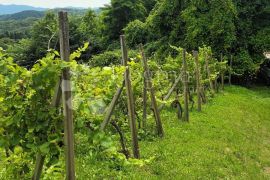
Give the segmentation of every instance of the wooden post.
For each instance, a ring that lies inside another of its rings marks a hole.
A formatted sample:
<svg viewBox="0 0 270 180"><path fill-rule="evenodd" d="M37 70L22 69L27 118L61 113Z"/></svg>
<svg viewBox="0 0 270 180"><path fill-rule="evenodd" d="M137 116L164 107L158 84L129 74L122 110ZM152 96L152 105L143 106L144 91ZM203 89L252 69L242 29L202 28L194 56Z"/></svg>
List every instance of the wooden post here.
<svg viewBox="0 0 270 180"><path fill-rule="evenodd" d="M211 71L209 65L209 58L208 53L205 58L207 72L209 81L210 88L212 93L214 94L215 90L213 82L211 79Z"/></svg>
<svg viewBox="0 0 270 180"><path fill-rule="evenodd" d="M142 125L144 129L146 128L147 124L146 120L147 122L147 90L148 86L147 88L146 72L144 70L144 78L143 82L144 81L143 96L143 116Z"/></svg>
<svg viewBox="0 0 270 180"><path fill-rule="evenodd" d="M137 131L136 124L135 113L134 98L131 83L130 71L127 63L128 61L128 53L125 41L125 36L121 34L120 38L122 54L122 63L127 69L125 74L125 78L126 90L128 102L128 107L130 126L132 138L133 150L133 154L135 158L139 159L140 157L139 147L138 142Z"/></svg>
<svg viewBox="0 0 270 180"><path fill-rule="evenodd" d="M178 84L182 79L182 74L180 74L176 80L175 81L175 82L171 88L168 92L164 99L164 101L167 101L170 97ZM159 107L158 110L161 111L165 105L163 102Z"/></svg>
<svg viewBox="0 0 270 180"><path fill-rule="evenodd" d="M152 82L150 74L150 71L148 65L147 60L145 56L142 44L141 43L140 47L143 63L146 81L147 82L147 86L149 89L151 98L152 106L154 112L156 123L157 128L157 132L160 137L163 137L164 134L161 120L159 111L157 105L155 94L154 88Z"/></svg>
<svg viewBox="0 0 270 180"><path fill-rule="evenodd" d="M125 82L124 80L122 86L117 89L117 91L114 96L112 101L111 102L109 107L107 111L106 112L103 123L101 125L100 130L103 131L104 131L106 127L109 123L114 110L118 100L119 99L124 87L125 83Z"/></svg>
<svg viewBox="0 0 270 180"><path fill-rule="evenodd" d="M232 54L230 60L230 64L229 77L229 84L231 87L232 83L231 82L232 70L233 56Z"/></svg>
<svg viewBox="0 0 270 180"><path fill-rule="evenodd" d="M218 76L216 76L215 81L215 92L218 93L219 93L219 89Z"/></svg>
<svg viewBox="0 0 270 180"><path fill-rule="evenodd" d="M221 87L224 92L224 71L225 70L221 69ZM223 61L223 55L221 52L221 64Z"/></svg>
<svg viewBox="0 0 270 180"><path fill-rule="evenodd" d="M66 176L67 180L74 180L75 178L75 172L74 151L74 143L73 124L73 120L72 99L71 85L70 78L70 69L66 67L63 71L62 76L62 97L63 101L64 119L64 141L65 147L66 169ZM69 29L67 12L59 12L59 27L60 49L61 59L65 61L70 61L70 57L69 36Z"/></svg>
<svg viewBox="0 0 270 180"><path fill-rule="evenodd" d="M37 155L35 165L34 174L33 172L32 180L39 180L41 176L42 172L42 170L46 156L41 154L40 151ZM60 86L62 81L61 78L60 78L55 87L54 94L51 105L49 106L56 108L60 106L61 97L62 93L61 90L61 86Z"/></svg>
<svg viewBox="0 0 270 180"><path fill-rule="evenodd" d="M36 162L33 177L32 175L32 180L39 180L41 176L42 170L44 164L45 156L40 153L38 153L36 158Z"/></svg>
<svg viewBox="0 0 270 180"><path fill-rule="evenodd" d="M199 64L198 51L193 51L193 56L195 57L196 71L196 79L197 95L198 101L197 99L198 106L198 110L200 113L201 109L202 100L201 95L201 89L200 74L200 69Z"/></svg>
<svg viewBox="0 0 270 180"><path fill-rule="evenodd" d="M189 122L189 110L188 106L189 102L187 101L189 101L188 94L188 79L187 68L186 55L186 51L187 50L183 49L183 76L184 92L184 114L185 114L184 118L185 118L184 120L188 122Z"/></svg>

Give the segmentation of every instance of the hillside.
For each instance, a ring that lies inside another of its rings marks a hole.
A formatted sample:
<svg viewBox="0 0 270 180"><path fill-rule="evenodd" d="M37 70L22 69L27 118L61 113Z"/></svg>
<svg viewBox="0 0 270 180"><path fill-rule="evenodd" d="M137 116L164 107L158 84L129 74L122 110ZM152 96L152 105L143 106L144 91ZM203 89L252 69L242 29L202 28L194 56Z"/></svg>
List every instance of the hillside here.
<svg viewBox="0 0 270 180"><path fill-rule="evenodd" d="M234 86L232 87L226 87L225 93L220 93L212 100L207 105L203 106L203 112L198 114L195 110L191 114L191 123L185 123L179 122L176 117L175 110L169 109L161 113L165 128L166 135L164 139L146 140L140 142L140 147L143 158L149 159L153 158L153 160L145 166L136 168L127 166L118 171L118 166L111 168L105 163L101 163L82 154L78 154L77 161L78 166L77 169L79 179L87 179L87 177L94 177L105 178L114 177L128 179L229 179L270 179L270 148L269 141L270 137L269 133L270 129L270 88L263 88L247 89L242 87Z"/></svg>
<svg viewBox="0 0 270 180"><path fill-rule="evenodd" d="M26 11L22 11L17 13L5 15L1 15L0 17L0 21L13 20L22 20L28 18L42 18L45 14L45 12L43 11L27 10Z"/></svg>
<svg viewBox="0 0 270 180"><path fill-rule="evenodd" d="M129 164L124 164L119 160L111 162L101 161L91 154L91 147L87 146L83 137L76 136L76 169L78 180L91 179L107 179L113 177L117 179L227 179L270 179L270 150L269 141L270 137L269 133L270 129L270 93L269 88L263 87L258 87L251 89L235 86L229 87L227 86L225 91L219 94L206 105L203 108L203 112L199 113L194 110L191 114L191 123L178 122L174 109L166 109L161 113L166 135L163 139L148 136L146 139L141 136L140 147L143 160ZM9 179L9 176L0 163L0 179ZM4 152L0 150L0 158L4 158ZM53 175L60 178L58 173Z"/></svg>
<svg viewBox="0 0 270 180"><path fill-rule="evenodd" d="M42 7L50 7L55 9L38 10L28 9L15 13L0 15L0 180L41 180L69 180L108 179L161 180L174 179L178 180L213 179L259 180L270 179L270 88L269 59L265 56L270 50L270 0L254 1L230 0L217 1L141 0L55 1L23 1L19 3ZM2 3L16 2L11 0L3 0ZM101 7L96 9L84 9L87 7Z"/></svg>
<svg viewBox="0 0 270 180"><path fill-rule="evenodd" d="M71 8L57 8L44 11L28 10L22 11L17 13L11 14L0 15L0 38L4 38L7 37L12 39L13 40L20 40L20 39L29 37L29 34L34 23L39 20L45 16L47 12L52 12L55 14L62 10L66 11L72 15L73 16L83 16L87 10L88 9L83 9L75 8L69 7ZM98 9L94 9L94 11L98 12Z"/></svg>
<svg viewBox="0 0 270 180"><path fill-rule="evenodd" d="M19 20L24 19L30 17L40 18L44 16L45 12L49 10L57 13L59 11L63 10L68 12L72 14L82 14L86 12L87 8L70 7L58 8L51 9L45 8L39 8L30 6L20 5L1 5L0 3L0 20ZM100 13L100 8L93 8L94 11L98 13L99 11Z"/></svg>
<svg viewBox="0 0 270 180"><path fill-rule="evenodd" d="M23 5L1 5L0 3L0 15L8 14L12 14L20 12L29 10L34 11L44 11L47 9L45 8L41 8L29 6Z"/></svg>

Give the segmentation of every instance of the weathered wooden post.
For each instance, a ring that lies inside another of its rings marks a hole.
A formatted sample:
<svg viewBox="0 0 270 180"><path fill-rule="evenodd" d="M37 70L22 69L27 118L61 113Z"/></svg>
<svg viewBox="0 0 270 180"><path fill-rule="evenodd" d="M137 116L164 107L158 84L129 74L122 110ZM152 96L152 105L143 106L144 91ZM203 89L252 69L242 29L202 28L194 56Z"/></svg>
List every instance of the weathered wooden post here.
<svg viewBox="0 0 270 180"><path fill-rule="evenodd" d="M229 76L229 84L231 87L232 83L231 82L232 70L233 56L234 55L231 55L230 62Z"/></svg>
<svg viewBox="0 0 270 180"><path fill-rule="evenodd" d="M224 71L225 70L221 69L221 85L223 92L224 90ZM223 55L221 52L221 64L223 61Z"/></svg>
<svg viewBox="0 0 270 180"><path fill-rule="evenodd" d="M213 82L211 78L211 71L209 65L209 55L207 54L205 58L206 66L207 73L208 75L209 83L212 94L214 94L215 90Z"/></svg>
<svg viewBox="0 0 270 180"><path fill-rule="evenodd" d="M143 77L144 75L143 79L144 83L143 94L143 116L142 125L144 129L146 128L147 124L146 120L147 122L147 90L148 86L147 88L146 72L144 72Z"/></svg>
<svg viewBox="0 0 270 180"><path fill-rule="evenodd" d="M163 137L164 134L161 120L159 111L157 105L155 94L154 88L152 82L150 72L148 65L147 60L145 56L142 44L141 43L140 47L143 63L145 75L146 80L147 84L147 86L149 89L151 98L152 106L154 112L156 123L157 128L157 132L160 137Z"/></svg>
<svg viewBox="0 0 270 180"><path fill-rule="evenodd" d="M75 172L74 151L74 143L73 122L72 97L70 77L70 69L66 67L63 71L62 76L62 97L63 101L64 123L64 142L65 146L66 168L66 178L69 180L74 180L75 178ZM60 49L61 59L65 61L70 61L70 57L69 36L69 29L67 12L59 12L59 31L60 45Z"/></svg>
<svg viewBox="0 0 270 180"><path fill-rule="evenodd" d="M125 41L125 36L121 34L120 38L122 54L122 63L127 69L126 68L125 78L126 90L128 102L128 107L130 126L132 138L133 150L133 154L135 158L139 159L140 157L139 147L138 142L137 132L135 115L134 98L131 83L130 71L128 65L128 53Z"/></svg>
<svg viewBox="0 0 270 180"><path fill-rule="evenodd" d="M186 51L187 50L183 49L183 76L184 92L184 112L185 116L184 114L185 119L184 120L188 122L189 122L189 110L188 105L189 107L188 88L188 79L187 68L186 55Z"/></svg>
<svg viewBox="0 0 270 180"><path fill-rule="evenodd" d="M43 155L40 153L38 153L36 159L34 173L32 177L32 180L39 180L41 176L42 172L42 170L44 163L45 159L45 155Z"/></svg>
<svg viewBox="0 0 270 180"><path fill-rule="evenodd" d="M104 131L106 127L109 123L114 110L118 100L119 99L124 87L125 83L124 80L121 86L121 87L118 88L113 98L113 99L110 104L108 110L107 110L103 121L100 128L101 131Z"/></svg>
<svg viewBox="0 0 270 180"><path fill-rule="evenodd" d="M170 97L178 84L182 79L182 75L181 73L175 81L173 85L169 91L168 92L164 99L164 101L167 101ZM165 105L163 102L159 107L158 110L161 111Z"/></svg>
<svg viewBox="0 0 270 180"><path fill-rule="evenodd" d="M198 51L193 51L193 56L195 57L196 71L196 79L197 95L198 101L197 99L198 107L198 111L200 112L201 110L201 106L202 102L201 93L202 90L201 89L200 70L199 64Z"/></svg>

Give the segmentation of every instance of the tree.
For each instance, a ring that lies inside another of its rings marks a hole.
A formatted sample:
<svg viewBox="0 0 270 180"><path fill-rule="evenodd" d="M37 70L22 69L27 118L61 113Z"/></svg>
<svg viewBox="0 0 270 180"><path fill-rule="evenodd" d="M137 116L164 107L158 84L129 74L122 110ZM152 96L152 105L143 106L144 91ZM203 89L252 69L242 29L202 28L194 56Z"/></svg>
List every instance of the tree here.
<svg viewBox="0 0 270 180"><path fill-rule="evenodd" d="M232 1L232 0L215 1L193 0L188 4L187 8L183 11L182 16L184 20L186 29L185 40L186 47L190 49L195 49L204 44L212 47L214 51L219 53L221 52L225 53L229 51L233 42L236 40L235 26L234 22L237 14L236 9Z"/></svg>
<svg viewBox="0 0 270 180"><path fill-rule="evenodd" d="M139 20L135 20L135 21L130 22L125 29L124 29L127 40L130 47L137 47L135 46L141 43L145 44L147 40L146 38L147 36L148 31L144 23Z"/></svg>
<svg viewBox="0 0 270 180"><path fill-rule="evenodd" d="M103 51L105 46L107 45L102 44L103 40L102 42L101 26L102 27L101 23L100 18L94 11L90 9L86 13L83 17L80 17L81 20L78 21L81 22L78 28L80 35L81 33L82 38L81 42L86 42L86 41L90 43L89 48L84 54L83 52L82 58L88 60L94 55Z"/></svg>
<svg viewBox="0 0 270 180"><path fill-rule="evenodd" d="M143 3L143 4L146 9L148 14L150 13L153 8L154 8L156 3L157 3L157 0L144 0Z"/></svg>
<svg viewBox="0 0 270 180"><path fill-rule="evenodd" d="M46 50L56 47L58 40L58 33L57 17L54 13L50 12L48 12L43 19L42 19L35 23L31 31L31 38L33 45L35 48L35 54L38 59L45 56L46 52L47 54Z"/></svg>
<svg viewBox="0 0 270 180"><path fill-rule="evenodd" d="M33 41L32 43L31 39L23 39L18 42L8 47L7 52L12 55L12 56L17 64L18 64L25 67L30 67L37 61L35 53L36 48L33 45Z"/></svg>
<svg viewBox="0 0 270 180"><path fill-rule="evenodd" d="M110 5L109 5L104 8L102 8L102 17L104 25L103 32L107 37L107 41L110 42L114 40L118 40L119 36L123 33L123 29L125 28L128 23L136 19L142 20L147 16L147 12L142 2L142 0L112 0Z"/></svg>
<svg viewBox="0 0 270 180"><path fill-rule="evenodd" d="M237 39L236 43L234 43L232 47L232 51L234 52L238 59L242 59L247 65L244 66L242 62L235 65L234 68L237 73L242 72L247 82L253 78L256 74L259 69L260 65L264 61L263 52L270 50L270 40L269 36L270 22L270 1L266 0L248 0L244 1L238 0L233 0L237 8L238 15L235 24L236 25Z"/></svg>
<svg viewBox="0 0 270 180"><path fill-rule="evenodd" d="M6 38L0 38L0 47L1 47L6 50L7 48L8 50L8 47L15 43L15 41L9 38L5 37Z"/></svg>
<svg viewBox="0 0 270 180"><path fill-rule="evenodd" d="M229 50L231 45L235 40L235 30L234 21L236 17L236 10L232 0L218 1L211 1L197 0L193 1L175 0L163 0L157 2L154 8L146 20L144 25L137 22L130 23L126 29L127 34L133 39L141 39L139 38L134 38L137 36L141 37L142 35L139 31L143 32L142 27L148 30L148 34L146 38L148 42L147 49L153 52L156 52L157 57L162 56L159 58L166 56L172 52L168 45L171 44L184 47L190 50L196 49L204 44L212 47L216 53L225 50Z"/></svg>

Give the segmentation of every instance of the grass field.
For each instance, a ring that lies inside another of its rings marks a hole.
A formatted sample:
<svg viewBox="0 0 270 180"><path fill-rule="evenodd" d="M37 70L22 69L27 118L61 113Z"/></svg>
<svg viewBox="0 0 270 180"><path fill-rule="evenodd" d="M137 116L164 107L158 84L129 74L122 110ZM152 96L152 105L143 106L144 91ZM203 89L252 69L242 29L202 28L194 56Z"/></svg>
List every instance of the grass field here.
<svg viewBox="0 0 270 180"><path fill-rule="evenodd" d="M76 171L78 179L82 180L93 179L246 179L270 179L270 89L263 87L248 89L236 86L226 87L226 91L220 93L203 107L203 112L199 113L193 110L190 115L190 123L184 123L177 120L175 111L171 109L164 109L161 114L164 125L165 135L163 139L157 138L141 141L140 146L141 154L143 159L151 159L151 161L142 166L134 165L114 165L110 162L99 161L85 154L76 153ZM0 165L0 179L6 177L4 168ZM58 179L55 175L47 179ZM88 145L82 144L78 146L86 146ZM4 155L2 150L0 157Z"/></svg>
<svg viewBox="0 0 270 180"><path fill-rule="evenodd" d="M164 123L166 135L164 139L157 139L153 141L146 141L140 142L140 147L143 158L148 158L153 157L152 162L142 167L129 167L118 170L109 167L104 163L93 161L84 161L78 158L77 176L82 179L93 177L100 179L105 178L122 179L270 179L270 88L256 88L248 89L236 86L226 87L225 92L219 94L207 104L203 106L203 113L198 113L194 110L190 116L190 123L179 122L174 111L163 111L162 115L162 119Z"/></svg>

